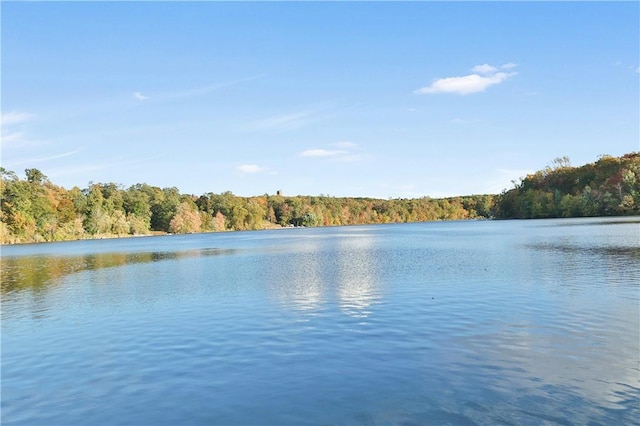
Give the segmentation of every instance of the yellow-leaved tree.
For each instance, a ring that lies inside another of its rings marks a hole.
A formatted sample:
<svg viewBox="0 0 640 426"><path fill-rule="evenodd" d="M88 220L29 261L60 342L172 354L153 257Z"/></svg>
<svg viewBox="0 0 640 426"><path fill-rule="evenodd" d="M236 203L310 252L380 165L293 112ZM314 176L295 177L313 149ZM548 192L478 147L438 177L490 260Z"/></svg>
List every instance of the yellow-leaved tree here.
<svg viewBox="0 0 640 426"><path fill-rule="evenodd" d="M171 233L195 233L201 231L201 217L195 204L184 201L178 205L176 212L173 218L171 219L169 228Z"/></svg>

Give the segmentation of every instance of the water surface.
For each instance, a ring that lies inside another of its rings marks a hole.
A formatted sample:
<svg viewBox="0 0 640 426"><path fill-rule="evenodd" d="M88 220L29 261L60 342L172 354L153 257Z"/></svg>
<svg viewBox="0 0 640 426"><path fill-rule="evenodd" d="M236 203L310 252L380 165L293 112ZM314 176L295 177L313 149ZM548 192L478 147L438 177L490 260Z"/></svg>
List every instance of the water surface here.
<svg viewBox="0 0 640 426"><path fill-rule="evenodd" d="M2 247L2 425L148 425L265 424L283 425L350 424L636 424L640 414L640 218L452 222L300 229L87 241Z"/></svg>

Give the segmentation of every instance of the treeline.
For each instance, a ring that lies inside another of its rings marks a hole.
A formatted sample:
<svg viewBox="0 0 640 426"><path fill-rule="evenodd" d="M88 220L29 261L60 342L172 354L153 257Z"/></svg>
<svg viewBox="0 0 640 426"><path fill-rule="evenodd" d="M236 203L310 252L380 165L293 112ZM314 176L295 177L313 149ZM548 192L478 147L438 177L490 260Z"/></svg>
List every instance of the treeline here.
<svg viewBox="0 0 640 426"><path fill-rule="evenodd" d="M596 162L572 168L567 157L557 158L552 166L525 177L510 190L496 198L496 216L500 218L548 218L602 216L640 215L640 153L630 153L621 157L603 156Z"/></svg>
<svg viewBox="0 0 640 426"><path fill-rule="evenodd" d="M324 226L485 218L492 216L493 195L484 195L438 199L400 199L340 198L325 196L294 196L266 195L251 197L239 197L230 192L204 194L200 196L181 194L177 188L161 188L142 183L126 188L114 183L93 183L83 190L77 187L68 189L55 185L38 169L25 169L25 178L21 179L13 172L1 169L0 193L2 197L0 220L0 243L56 241L160 233L188 233L262 229L291 226Z"/></svg>
<svg viewBox="0 0 640 426"><path fill-rule="evenodd" d="M160 233L188 233L262 229L292 226L329 226L491 218L532 218L625 215L640 215L640 154L633 153L620 157L603 156L595 163L576 168L570 166L567 157L555 160L554 165L522 179L514 188L499 195L478 195L436 199L429 198L403 199L341 198L325 196L294 196L268 195L241 198L229 192L198 195L181 194L177 188L161 188L142 183L125 188L115 183L92 183L85 189L76 188L68 189L55 185L39 169L25 169L25 178L20 178L13 172L0 168L0 243L38 242Z"/></svg>

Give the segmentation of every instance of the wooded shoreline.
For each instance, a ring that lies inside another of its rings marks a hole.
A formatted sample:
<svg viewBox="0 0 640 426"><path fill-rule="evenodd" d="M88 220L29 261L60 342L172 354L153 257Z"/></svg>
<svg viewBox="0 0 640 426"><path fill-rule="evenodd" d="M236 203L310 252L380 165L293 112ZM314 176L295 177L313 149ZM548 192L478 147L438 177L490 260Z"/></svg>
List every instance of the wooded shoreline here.
<svg viewBox="0 0 640 426"><path fill-rule="evenodd" d="M352 197L263 195L250 197L241 197L228 192L218 194L208 193L201 195L181 194L177 188L159 188L142 183L125 188L115 183L94 183L84 190L77 187L68 189L55 185L39 169L26 169L24 180L12 172L1 168L0 244L26 243L189 233L270 229L297 226L307 227L422 222L444 220L619 216L640 215L640 153L630 153L620 157L602 156L596 162L573 168L566 157L555 159L553 165L523 178L511 189L499 194L485 194L434 199L427 197L408 199L381 199Z"/></svg>

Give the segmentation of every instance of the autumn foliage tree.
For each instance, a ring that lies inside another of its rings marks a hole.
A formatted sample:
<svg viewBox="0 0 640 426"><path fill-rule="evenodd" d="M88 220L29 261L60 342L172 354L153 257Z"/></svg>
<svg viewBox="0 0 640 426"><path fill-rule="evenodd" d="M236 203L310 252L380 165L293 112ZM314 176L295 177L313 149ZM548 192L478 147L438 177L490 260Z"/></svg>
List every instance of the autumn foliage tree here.
<svg viewBox="0 0 640 426"><path fill-rule="evenodd" d="M632 215L640 214L640 153L630 153L621 157L603 156L596 162L577 167L571 167L567 157L554 161L555 167L549 167L527 176L512 189L501 194L496 203L497 216L503 218L539 218Z"/></svg>
<svg viewBox="0 0 640 426"><path fill-rule="evenodd" d="M228 191L217 194L210 192L198 197L180 193L177 188L161 188L142 183L125 188L115 183L90 183L86 189L76 188L67 189L55 185L38 169L26 169L24 180L13 172L0 168L0 243L57 241L73 239L141 235L157 232L184 233L252 230L278 226L326 226L492 218L536 218L629 215L640 215L640 153L631 153L620 157L602 156L597 162L573 168L566 156L553 161L553 165L523 178L514 188L499 195L476 195L435 199L428 197L408 199L383 199L318 196L294 196L270 195L239 197Z"/></svg>
<svg viewBox="0 0 640 426"><path fill-rule="evenodd" d="M196 206L188 201L184 201L178 205L175 214L171 220L169 228L170 232L182 234L187 233L195 233L201 231L201 218Z"/></svg>

